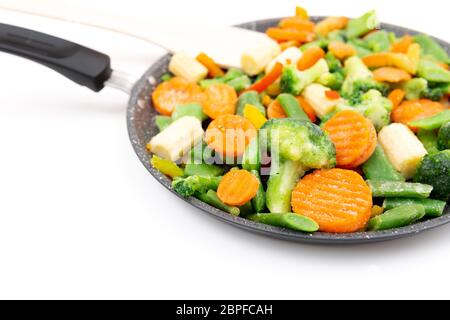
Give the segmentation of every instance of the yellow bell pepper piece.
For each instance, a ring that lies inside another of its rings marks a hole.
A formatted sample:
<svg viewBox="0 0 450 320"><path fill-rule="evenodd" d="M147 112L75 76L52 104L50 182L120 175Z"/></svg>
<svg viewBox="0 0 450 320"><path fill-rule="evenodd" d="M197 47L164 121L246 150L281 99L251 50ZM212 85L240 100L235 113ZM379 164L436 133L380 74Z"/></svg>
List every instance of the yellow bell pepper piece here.
<svg viewBox="0 0 450 320"><path fill-rule="evenodd" d="M151 162L152 166L164 174L171 177L171 178L180 177L184 175L184 171L173 162L169 160L163 159L157 156L153 156L151 160Z"/></svg>
<svg viewBox="0 0 450 320"><path fill-rule="evenodd" d="M296 16L299 17L303 18L304 19L309 19L309 15L306 9L302 8L304 7L297 6L296 9Z"/></svg>
<svg viewBox="0 0 450 320"><path fill-rule="evenodd" d="M258 109L258 108L250 104L246 104L244 108L244 117L248 119L257 129L261 128L268 120L267 119Z"/></svg>

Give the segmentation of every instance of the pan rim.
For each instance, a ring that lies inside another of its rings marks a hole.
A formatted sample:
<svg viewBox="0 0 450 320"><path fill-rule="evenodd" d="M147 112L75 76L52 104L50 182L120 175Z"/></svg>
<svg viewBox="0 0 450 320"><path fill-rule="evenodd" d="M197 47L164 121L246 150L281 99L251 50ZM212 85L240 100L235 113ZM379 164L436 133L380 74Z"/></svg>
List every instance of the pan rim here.
<svg viewBox="0 0 450 320"><path fill-rule="evenodd" d="M339 234L319 232L311 234L298 232L282 228L267 225L255 222L239 217L233 216L221 210L215 208L195 198L184 198L174 191L171 187L171 181L157 170L152 167L149 160L149 155L139 138L135 124L135 113L137 108L143 108L147 107L147 103L141 99L141 93L147 90L150 85L153 88L156 84L156 80L153 76L156 70L166 67L172 54L166 54L159 59L152 65L135 85L130 96L127 111L127 125L129 137L134 150L142 163L154 178L173 194L198 209L218 219L240 228L274 238L296 242L315 244L361 244L385 241L412 236L416 234L436 228L446 224L450 223L450 209L448 205L445 210L444 215L405 227L383 231L348 233ZM271 19L256 20L236 25L240 27L253 30L257 30L257 26L263 24L275 24L282 18L273 18ZM423 34L418 31L391 24L381 23L382 28L402 34ZM449 50L450 44L438 38L431 36ZM311 19L315 21L325 18L322 16L316 16Z"/></svg>

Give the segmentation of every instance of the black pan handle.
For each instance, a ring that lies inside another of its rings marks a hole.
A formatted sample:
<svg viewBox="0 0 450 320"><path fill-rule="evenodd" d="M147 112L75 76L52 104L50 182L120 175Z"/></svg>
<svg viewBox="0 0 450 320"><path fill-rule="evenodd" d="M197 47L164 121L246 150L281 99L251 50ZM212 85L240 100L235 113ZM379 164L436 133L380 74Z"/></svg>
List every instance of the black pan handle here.
<svg viewBox="0 0 450 320"><path fill-rule="evenodd" d="M112 72L110 58L106 55L75 43L42 33L10 25L0 23L0 50L9 53L38 62L54 70L75 82L97 92L103 88L105 83L110 77Z"/></svg>

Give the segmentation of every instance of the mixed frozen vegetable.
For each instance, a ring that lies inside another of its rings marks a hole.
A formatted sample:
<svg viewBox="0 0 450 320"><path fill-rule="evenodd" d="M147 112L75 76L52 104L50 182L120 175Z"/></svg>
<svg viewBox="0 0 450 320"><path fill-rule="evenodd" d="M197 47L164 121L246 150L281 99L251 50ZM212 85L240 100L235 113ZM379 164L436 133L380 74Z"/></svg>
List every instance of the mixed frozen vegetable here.
<svg viewBox="0 0 450 320"><path fill-rule="evenodd" d="M152 94L153 107L160 113L155 119L160 132L148 144L152 166L173 179L172 188L183 197L194 197L229 214L262 223L308 233L318 231L336 233L383 230L402 227L422 220L442 216L450 196L450 113L449 104L450 86L449 55L434 39L426 35L395 34L381 29L376 13L371 11L358 18L330 17L316 23L310 20L306 10L297 7L295 16L282 19L278 25L267 29L266 33L278 43L264 48L251 48L242 55L242 69L223 70L204 52L193 58L183 53L174 54L167 73Z"/></svg>

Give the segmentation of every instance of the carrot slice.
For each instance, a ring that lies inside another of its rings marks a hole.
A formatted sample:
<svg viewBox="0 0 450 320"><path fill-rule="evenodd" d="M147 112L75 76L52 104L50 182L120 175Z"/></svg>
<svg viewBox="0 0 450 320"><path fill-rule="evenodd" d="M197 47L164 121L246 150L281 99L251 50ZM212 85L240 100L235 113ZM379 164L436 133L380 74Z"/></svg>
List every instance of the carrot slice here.
<svg viewBox="0 0 450 320"><path fill-rule="evenodd" d="M412 44L408 49L408 54L399 53L393 52L383 52L377 53L367 56L363 58L363 62L370 68L374 68L387 67L387 66L399 68L404 70L411 74L415 74L417 72L418 62L419 61L418 56L420 48Z"/></svg>
<svg viewBox="0 0 450 320"><path fill-rule="evenodd" d="M328 170L318 170L306 176L300 181L292 194L291 202L294 212L308 217L316 221L319 225L320 231L334 233L340 233L355 232L365 227L371 216L372 206L372 194L370 189L361 176L356 171L340 169L332 169Z"/></svg>
<svg viewBox="0 0 450 320"><path fill-rule="evenodd" d="M335 100L340 99L340 95L339 92L332 90L327 90L329 91L325 91L325 96L330 100Z"/></svg>
<svg viewBox="0 0 450 320"><path fill-rule="evenodd" d="M343 60L356 54L356 51L354 47L348 44L342 43L344 42L334 41L329 44L328 49L332 54L338 58L338 59Z"/></svg>
<svg viewBox="0 0 450 320"><path fill-rule="evenodd" d="M377 81L382 82L399 83L397 82L407 81L411 79L412 78L410 74L405 71L401 69L390 67L385 67L377 69L373 72L374 78Z"/></svg>
<svg viewBox="0 0 450 320"><path fill-rule="evenodd" d="M390 93L388 97L389 99L393 104L393 106L394 108L400 105L404 99L406 94L402 89L395 89Z"/></svg>
<svg viewBox="0 0 450 320"><path fill-rule="evenodd" d="M279 41L288 41L293 40L297 41L301 43L310 42L315 39L315 34L312 32L301 30L294 29L290 28L291 29L285 29L277 27L273 27L266 30L266 34L273 39Z"/></svg>
<svg viewBox="0 0 450 320"><path fill-rule="evenodd" d="M430 117L445 110L446 108L443 104L426 99L422 99L418 100L412 100L404 102L393 110L391 117L394 122L402 123L408 125L408 123L414 121L425 118ZM410 129L416 132L418 129L410 126Z"/></svg>
<svg viewBox="0 0 450 320"><path fill-rule="evenodd" d="M182 78L175 77L158 85L152 94L153 105L160 114L170 116L177 105L179 105L196 102L201 103L203 102L204 98L201 88L197 84L189 82Z"/></svg>
<svg viewBox="0 0 450 320"><path fill-rule="evenodd" d="M371 131L370 140L365 152L356 160L348 167L345 167L349 169L357 170L359 169L358 167L366 162L367 162L374 152L376 148L377 144L377 134L376 130Z"/></svg>
<svg viewBox="0 0 450 320"><path fill-rule="evenodd" d="M204 91L205 99L203 106L203 110L206 115L213 119L225 114L234 114L236 109L236 103L238 98L235 89L228 85L219 83L211 85Z"/></svg>
<svg viewBox="0 0 450 320"><path fill-rule="evenodd" d="M314 32L315 24L312 22L301 17L289 17L281 20L279 24L279 27L287 29L293 29L310 32Z"/></svg>
<svg viewBox="0 0 450 320"><path fill-rule="evenodd" d="M328 133L336 148L336 153L337 163L339 167L348 169L355 168L366 161L372 154L375 149L376 141L377 143L376 131L371 121L354 111L350 110L346 110L338 113L325 123L323 129Z"/></svg>
<svg viewBox="0 0 450 320"><path fill-rule="evenodd" d="M204 53L200 53L196 58L197 62L198 61L208 69L208 75L213 78L217 77L222 76L225 74L224 72L217 64L213 59Z"/></svg>
<svg viewBox="0 0 450 320"><path fill-rule="evenodd" d="M205 134L205 141L211 148L223 156L228 157L234 157L241 156L252 139L257 136L257 131L253 124L247 119L238 115L222 115L210 123Z"/></svg>
<svg viewBox="0 0 450 320"><path fill-rule="evenodd" d="M245 170L232 170L226 174L219 185L217 193L218 196L221 201L228 205L235 206L241 206L245 204L251 200L255 197L258 191L259 185L259 181L254 175L249 172Z"/></svg>
<svg viewBox="0 0 450 320"><path fill-rule="evenodd" d="M296 97L299 103L303 110L307 115L311 121L312 123L316 122L317 118L315 112L313 108L306 100L306 99L301 96L297 96L299 97Z"/></svg>
<svg viewBox="0 0 450 320"><path fill-rule="evenodd" d="M393 44L391 50L392 52L403 53L407 53L408 50L413 41L413 38L409 35L405 35L405 36L400 39L400 40Z"/></svg>
<svg viewBox="0 0 450 320"><path fill-rule="evenodd" d="M337 30L345 29L350 19L346 17L328 17L317 24L315 30L318 34L325 37L331 32Z"/></svg>
<svg viewBox="0 0 450 320"><path fill-rule="evenodd" d="M317 46L313 46L304 51L302 56L297 63L297 68L301 71L307 70L317 63L319 60L325 57L325 53L323 49Z"/></svg>
<svg viewBox="0 0 450 320"><path fill-rule="evenodd" d="M264 91L281 76L283 69L283 65L279 63L277 63L270 72L257 82L255 83L246 90L244 91L256 91L260 93Z"/></svg>
<svg viewBox="0 0 450 320"><path fill-rule="evenodd" d="M279 100L275 99L270 104L267 109L267 113L268 119L284 118L288 117L287 116L284 110L281 105L278 101Z"/></svg>

